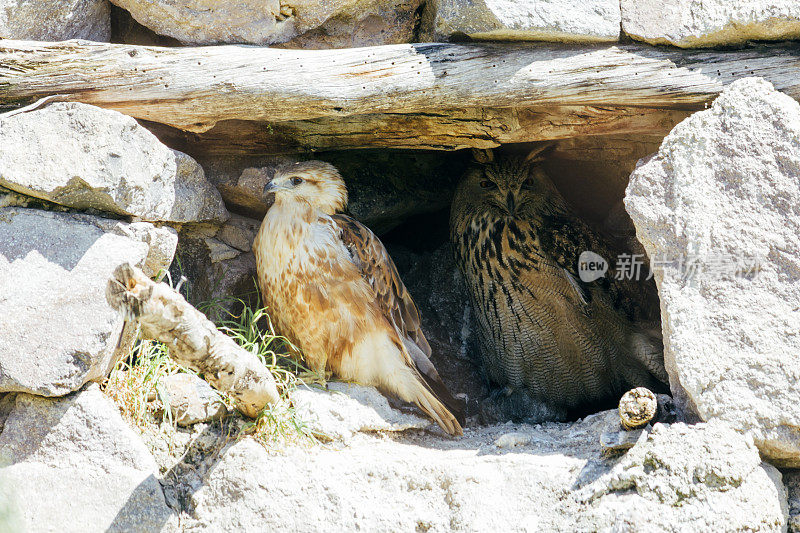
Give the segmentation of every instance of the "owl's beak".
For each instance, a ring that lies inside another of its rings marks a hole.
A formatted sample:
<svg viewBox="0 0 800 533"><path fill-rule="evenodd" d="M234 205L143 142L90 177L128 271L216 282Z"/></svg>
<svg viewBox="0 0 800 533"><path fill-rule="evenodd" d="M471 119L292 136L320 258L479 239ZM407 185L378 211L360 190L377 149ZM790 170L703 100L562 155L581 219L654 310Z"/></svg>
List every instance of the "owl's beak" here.
<svg viewBox="0 0 800 533"><path fill-rule="evenodd" d="M509 214L513 215L515 210L516 205L515 198L513 192L509 191L507 194L506 199L506 203Z"/></svg>

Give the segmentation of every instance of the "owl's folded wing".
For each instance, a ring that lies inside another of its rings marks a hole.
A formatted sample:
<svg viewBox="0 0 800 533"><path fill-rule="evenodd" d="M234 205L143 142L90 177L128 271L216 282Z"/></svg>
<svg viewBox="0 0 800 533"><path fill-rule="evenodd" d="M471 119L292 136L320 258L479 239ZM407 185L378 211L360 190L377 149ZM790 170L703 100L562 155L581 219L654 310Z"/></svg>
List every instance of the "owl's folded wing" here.
<svg viewBox="0 0 800 533"><path fill-rule="evenodd" d="M639 280L634 276L618 276L616 271L619 253L592 228L574 215L555 213L545 215L543 225L548 230L541 233L542 247L551 251L552 259L565 271L565 276L576 291L583 302L591 302L591 288L598 289L607 295L614 307L625 313L630 320L640 320L654 313L651 308L653 297L644 278L645 268ZM601 256L608 262L609 270L605 276L589 283L581 281L579 271L579 262L580 254L585 251L591 251Z"/></svg>

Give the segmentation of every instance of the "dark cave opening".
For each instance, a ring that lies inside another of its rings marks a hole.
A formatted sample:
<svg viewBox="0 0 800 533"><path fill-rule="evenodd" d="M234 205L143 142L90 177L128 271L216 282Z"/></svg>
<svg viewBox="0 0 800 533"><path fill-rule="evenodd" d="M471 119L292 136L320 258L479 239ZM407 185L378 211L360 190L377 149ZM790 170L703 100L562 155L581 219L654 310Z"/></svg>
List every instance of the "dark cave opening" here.
<svg viewBox="0 0 800 533"><path fill-rule="evenodd" d="M393 258L404 281L420 309L425 333L433 348L432 361L453 393L463 395L467 400L467 413L480 423L498 422L490 405L505 393L491 385L481 370L474 326L474 312L471 308L466 287L454 260L449 235L450 207L411 216L380 236ZM610 239L619 250L632 254L645 253L635 236L635 230L622 204L628 177L638 159L657 149L658 139L613 139L571 139L555 144L548 158L543 164L557 189L579 217ZM615 408L622 391L616 396L568 410L566 420L575 420L605 409ZM504 146L494 152L500 156L524 152L531 149L530 144ZM465 157L473 157L466 151L462 151Z"/></svg>
<svg viewBox="0 0 800 533"><path fill-rule="evenodd" d="M349 214L368 226L381 238L421 313L423 330L433 350L432 361L452 393L466 396L468 416L481 415L481 407L494 392L481 371L475 334L475 316L464 279L457 268L449 230L450 208L456 186L476 155L470 150L447 152L412 150L372 150L325 152L300 156L294 160L319 159L335 165L345 180L350 197ZM194 303L201 303L218 296L245 295L253 305L255 266L252 253L239 242L252 242L253 232L233 241L227 238L243 228L255 232L267 207L252 191L260 191L277 166L292 158L257 157L204 161L207 177L216 184L234 217L217 235L206 234L205 228L182 229L178 258L173 267L175 280L185 273ZM638 160L656 151L661 138L637 137L591 137L566 139L552 142L542 166L565 201L585 223L610 238L618 249L631 253L644 253L622 203L629 176ZM543 143L505 145L492 151L495 157L524 154ZM617 398L568 412L570 420L613 406ZM235 252L230 247L240 247L235 258L216 261L221 252ZM478 422L497 422L478 416Z"/></svg>

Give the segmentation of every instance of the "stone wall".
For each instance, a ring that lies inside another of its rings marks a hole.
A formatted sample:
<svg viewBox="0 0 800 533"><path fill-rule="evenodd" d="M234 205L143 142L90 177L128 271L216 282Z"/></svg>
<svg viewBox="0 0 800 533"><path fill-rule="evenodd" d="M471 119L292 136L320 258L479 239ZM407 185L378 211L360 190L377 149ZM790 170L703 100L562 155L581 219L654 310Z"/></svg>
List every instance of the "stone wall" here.
<svg viewBox="0 0 800 533"><path fill-rule="evenodd" d="M204 124L176 127L130 116L125 84L113 75L96 92L120 90L112 110L96 106L91 94L71 102L70 73L30 80L32 93L48 94L42 78L66 83L64 93L25 108L5 91L13 69L0 65L0 530L48 531L409 530L676 531L800 531L800 359L797 343L800 273L800 103L757 76L777 67L777 80L797 79L791 44L763 44L800 38L800 6L792 0L415 0L322 2L315 0L154 0L0 0L0 52L9 53L2 39L53 41L77 39L154 47L90 48L90 56L130 59L167 57L163 49L223 44L289 49L293 68L303 61L303 50L391 45L414 56L414 73L432 78L432 97L448 75L491 79L504 50L545 50L555 62L579 56L580 68L563 69L563 95L592 94L599 86L617 95L616 106L593 102L577 107L535 100L547 83L545 60L510 73L527 104L485 102L418 109L414 118L376 107L348 116L335 101L333 114L310 113L302 120L223 121L206 133ZM325 388L299 386L254 424L232 409L201 377L184 371L164 379L142 402L152 406L171 396L165 409L145 409L155 424L134 426L106 379L117 362L131 356L137 323L108 306L104 291L112 270L127 261L154 277L188 278L181 289L194 304L234 297L258 308L252 241L270 204L262 192L279 164L319 158L339 168L350 192L349 212L382 237L417 305L442 379L468 406L464 437L451 440L417 412L359 384L332 382ZM650 264L658 290L666 365L680 421L623 433L614 410L563 423L517 424L494 418L492 406L505 393L488 385L476 357L474 316L448 240L447 217L455 185L476 156L464 146L487 148L508 140L496 153L526 153L540 145L524 133L530 130L554 144L542 166L580 217ZM593 76L595 59L613 71L622 55L635 65L669 64L669 70L624 70L663 83L651 96L674 98L667 113L660 104L625 100L625 83ZM257 427L283 409L310 439L285 443L255 438ZM420 147L399 126L433 136L429 119L454 131L430 149L359 149L385 136L406 147ZM451 70L469 55L455 46L428 71L426 42L482 43L474 70ZM185 80L156 80L139 87L165 106L192 106L193 99L169 100L168 86ZM35 41L14 57L32 57L31 71L48 64ZM211 72L213 90L236 92L238 81ZM742 52L714 74L713 53ZM366 63L379 48L367 48L358 57ZM309 144L324 137L324 152Z"/></svg>

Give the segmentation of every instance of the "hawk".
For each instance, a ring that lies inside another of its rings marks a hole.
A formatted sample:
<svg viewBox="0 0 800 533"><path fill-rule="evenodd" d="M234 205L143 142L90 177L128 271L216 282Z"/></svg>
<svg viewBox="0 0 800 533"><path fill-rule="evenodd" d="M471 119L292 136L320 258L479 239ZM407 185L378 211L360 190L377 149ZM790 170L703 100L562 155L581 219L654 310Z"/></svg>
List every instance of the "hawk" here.
<svg viewBox="0 0 800 533"><path fill-rule="evenodd" d="M465 277L476 316L480 361L488 380L499 386L502 416L537 422L547 419L562 419L607 407L630 388L642 386L661 392L667 380L660 337L652 323L653 309L647 308L647 287L635 280L618 280L612 274L587 282L581 280L577 262L582 251L592 251L610 262L617 257L609 244L571 211L541 166L543 147L526 157L506 157L496 161L489 157L466 173L456 190L451 209L450 228L458 265Z"/></svg>
<svg viewBox="0 0 800 533"><path fill-rule="evenodd" d="M421 329L418 310L381 241L367 227L340 212L347 205L347 190L339 172L329 162L307 161L280 167L265 188L265 193L274 195L274 202L267 212L254 241L253 249L256 259L258 282L263 299L279 329L300 348L311 370L318 372L330 371L340 378L374 386L384 392L416 405L451 435L461 435L464 421L461 405L451 396L429 358L431 349Z"/></svg>

